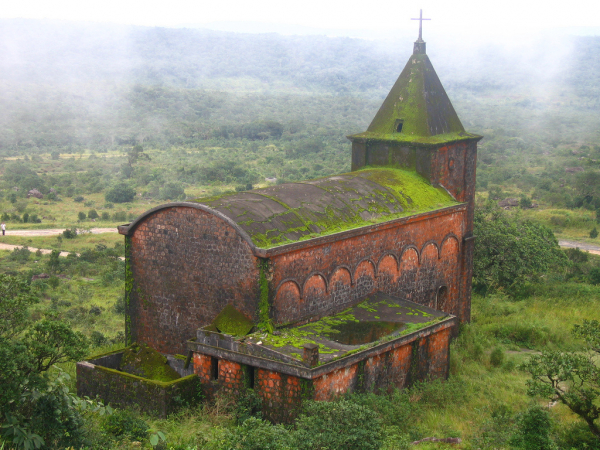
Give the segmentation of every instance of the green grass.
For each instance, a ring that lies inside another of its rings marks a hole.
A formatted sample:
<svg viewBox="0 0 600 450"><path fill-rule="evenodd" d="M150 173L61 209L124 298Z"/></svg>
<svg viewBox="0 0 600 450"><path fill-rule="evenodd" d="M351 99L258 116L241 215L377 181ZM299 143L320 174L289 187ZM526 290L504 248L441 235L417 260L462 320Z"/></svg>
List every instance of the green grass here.
<svg viewBox="0 0 600 450"><path fill-rule="evenodd" d="M600 228L595 219L595 212L581 208L577 209L543 208L523 210L523 215L527 218L543 224L553 230L557 238L562 239L570 239L592 243L600 245L600 238L592 239L588 236L590 232L595 226Z"/></svg>

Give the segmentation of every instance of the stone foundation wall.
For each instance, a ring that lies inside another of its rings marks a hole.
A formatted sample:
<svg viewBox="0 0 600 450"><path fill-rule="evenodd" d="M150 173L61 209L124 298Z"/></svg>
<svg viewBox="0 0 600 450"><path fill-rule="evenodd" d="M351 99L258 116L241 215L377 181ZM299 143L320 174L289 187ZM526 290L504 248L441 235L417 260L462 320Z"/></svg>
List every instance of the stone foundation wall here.
<svg viewBox="0 0 600 450"><path fill-rule="evenodd" d="M105 358L108 365L115 358L114 354L94 360L95 364L89 361L78 362L76 367L77 381L77 395L81 397L99 398L107 405L122 407L133 407L138 408L142 411L164 418L185 404L193 404L199 400L199 381L197 375L190 375L168 383L153 381L118 371L112 368L100 365Z"/></svg>
<svg viewBox="0 0 600 450"><path fill-rule="evenodd" d="M235 395L240 394L244 388L252 387L263 401L263 416L275 422L289 422L295 418L304 399L312 399L321 401L329 400L349 392L377 392L405 388L417 381L428 381L432 379L447 379L449 372L449 346L453 329L458 326L455 318L454 322L431 326L395 343L391 342L376 350L365 350L363 359L357 353L351 363L341 360L313 369L301 369L282 364L278 371L277 363L269 362L269 368L258 367L262 361L254 360L256 366L230 361L241 354L227 352L217 349L213 350L219 357L194 352L194 371L200 378L204 392L209 392L208 399L218 390ZM211 375L213 360L218 360L219 374L218 380ZM246 361L252 362L252 358L243 355Z"/></svg>

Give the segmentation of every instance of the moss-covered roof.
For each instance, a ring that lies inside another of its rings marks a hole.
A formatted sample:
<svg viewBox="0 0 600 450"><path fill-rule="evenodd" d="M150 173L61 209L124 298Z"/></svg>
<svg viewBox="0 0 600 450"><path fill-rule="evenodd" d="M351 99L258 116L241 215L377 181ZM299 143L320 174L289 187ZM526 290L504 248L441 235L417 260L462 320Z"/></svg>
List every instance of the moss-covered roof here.
<svg viewBox="0 0 600 450"><path fill-rule="evenodd" d="M417 331L449 317L446 313L383 293L379 292L364 298L357 304L337 314L306 324L279 329L274 335L258 331L244 338L243 342L255 345L259 342L264 347L292 357L301 361L304 344L316 344L319 348L319 363L323 364L355 352L367 349L385 341Z"/></svg>
<svg viewBox="0 0 600 450"><path fill-rule="evenodd" d="M410 58L402 72L365 133L349 136L353 139L358 138L394 140L400 141L429 143L433 144L478 137L465 131L427 55L415 53ZM401 132L397 131L399 123L402 123Z"/></svg>
<svg viewBox="0 0 600 450"><path fill-rule="evenodd" d="M233 220L249 235L255 245L260 248L269 248L374 224L458 204L444 189L431 186L429 182L415 172L391 168L369 168L360 171L308 181L284 184L272 187L196 200L200 203L218 211Z"/></svg>

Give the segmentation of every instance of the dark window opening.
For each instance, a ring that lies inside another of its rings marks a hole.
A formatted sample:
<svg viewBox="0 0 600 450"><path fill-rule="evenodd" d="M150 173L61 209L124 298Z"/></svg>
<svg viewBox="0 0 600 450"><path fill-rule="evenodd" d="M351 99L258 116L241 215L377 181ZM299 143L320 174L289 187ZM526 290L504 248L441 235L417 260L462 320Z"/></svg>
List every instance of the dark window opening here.
<svg viewBox="0 0 600 450"><path fill-rule="evenodd" d="M396 120L395 127L395 131L399 133L402 131L403 125L403 120Z"/></svg>
<svg viewBox="0 0 600 450"><path fill-rule="evenodd" d="M247 384L249 389L254 389L255 383L255 367L251 366L247 366Z"/></svg>
<svg viewBox="0 0 600 450"><path fill-rule="evenodd" d="M211 379L213 380L217 380L219 376L219 369L218 358L212 357L211 358Z"/></svg>
<svg viewBox="0 0 600 450"><path fill-rule="evenodd" d="M444 310L446 306L447 299L448 293L448 289L446 285L439 287L437 294L436 303L436 309L440 310Z"/></svg>

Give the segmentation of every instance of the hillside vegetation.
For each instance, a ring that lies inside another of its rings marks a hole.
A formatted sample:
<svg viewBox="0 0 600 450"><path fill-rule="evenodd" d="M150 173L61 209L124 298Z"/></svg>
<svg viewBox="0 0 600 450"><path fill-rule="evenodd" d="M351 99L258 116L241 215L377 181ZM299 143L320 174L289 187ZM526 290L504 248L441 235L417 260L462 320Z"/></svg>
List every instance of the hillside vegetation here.
<svg viewBox="0 0 600 450"><path fill-rule="evenodd" d="M261 420L256 397L249 392L240 403L221 397L216 403L188 407L164 421L73 397L75 370L67 355L48 371L30 368L41 350L30 337L49 322L60 323L58 336L76 343L76 350L96 354L124 345L124 247L120 234L93 235L86 232L89 227L114 227L161 203L331 175L350 170L350 144L344 136L365 130L411 53L412 42L375 42L341 38L235 34L191 29L165 29L2 19L0 29L0 216L10 230L2 242L57 250L50 256L24 249L0 252L3 296L20 300L21 308L0 310L0 350L8 352L0 363L0 374L13 384L0 397L1 448L34 448L37 434L44 436L46 448L260 449L428 449L439 448L488 449L599 449L600 445L580 418L559 402L548 407L548 397L527 395L527 361L539 352L572 352L579 356L587 348L572 327L600 317L600 258L575 250L561 252L553 235L600 243L593 231L600 225L600 69L600 38L542 39L510 46L428 42L430 57L466 129L482 135L477 169L478 231L482 238L497 239L500 256L483 239L477 257L472 323L464 326L451 349L451 379L382 395L353 395L334 403L310 405L293 427L274 426ZM16 228L61 228L62 235L32 238L9 235ZM428 437L462 439L460 445L428 441L410 444ZM20 334L7 333L3 322L20 319ZM496 208L495 202L510 198L517 200L507 213ZM315 429L323 429L320 443L312 441ZM44 198L26 197L35 188ZM68 257L58 257L58 250L72 251ZM521 252L518 245L534 244Z"/></svg>

